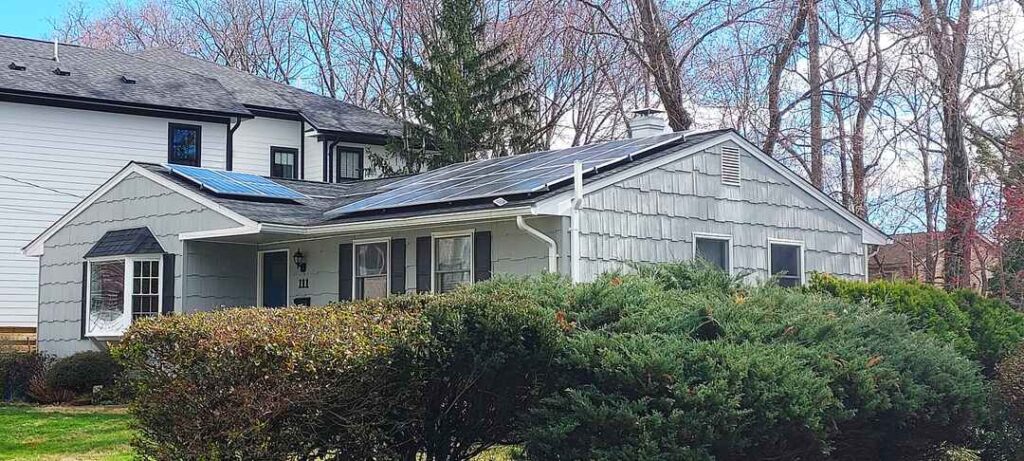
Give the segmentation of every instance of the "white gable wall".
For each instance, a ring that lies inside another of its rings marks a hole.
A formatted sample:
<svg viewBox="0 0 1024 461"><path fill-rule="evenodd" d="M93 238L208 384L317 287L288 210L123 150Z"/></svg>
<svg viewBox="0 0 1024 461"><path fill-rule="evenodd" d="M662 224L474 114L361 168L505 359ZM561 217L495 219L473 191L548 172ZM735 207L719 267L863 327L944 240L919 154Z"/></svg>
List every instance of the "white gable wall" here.
<svg viewBox="0 0 1024 461"><path fill-rule="evenodd" d="M768 239L802 240L805 248L805 270L832 273L843 277L863 279L865 272L864 248L861 229L741 148L740 171L741 183L739 187L722 185L720 173L720 145L657 168L586 195L580 211L582 280L591 280L604 271L625 269L627 261L650 262L667 262L693 259L693 233L723 234L732 236L734 273L750 271L755 279L762 279L768 276Z"/></svg>

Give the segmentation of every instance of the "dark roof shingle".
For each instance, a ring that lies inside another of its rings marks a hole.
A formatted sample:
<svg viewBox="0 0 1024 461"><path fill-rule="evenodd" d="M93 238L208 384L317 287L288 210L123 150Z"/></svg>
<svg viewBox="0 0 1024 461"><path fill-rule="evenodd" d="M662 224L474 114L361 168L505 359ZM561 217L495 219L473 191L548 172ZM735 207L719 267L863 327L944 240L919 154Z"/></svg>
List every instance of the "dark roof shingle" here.
<svg viewBox="0 0 1024 461"><path fill-rule="evenodd" d="M161 254L165 251L147 227L136 228L107 231L86 254L85 258L142 254Z"/></svg>

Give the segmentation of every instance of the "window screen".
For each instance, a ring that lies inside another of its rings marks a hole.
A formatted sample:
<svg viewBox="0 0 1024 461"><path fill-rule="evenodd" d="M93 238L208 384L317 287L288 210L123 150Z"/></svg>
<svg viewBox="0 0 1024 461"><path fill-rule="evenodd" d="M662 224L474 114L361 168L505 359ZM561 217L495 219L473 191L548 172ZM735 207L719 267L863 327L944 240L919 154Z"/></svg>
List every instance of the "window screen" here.
<svg viewBox="0 0 1024 461"><path fill-rule="evenodd" d="M363 175L362 167L363 157L363 149L354 147L342 146L337 146L335 154L335 180L352 179L362 179Z"/></svg>
<svg viewBox="0 0 1024 461"><path fill-rule="evenodd" d="M787 287L799 286L802 282L802 267L801 248L799 245L775 243L770 243L771 274L778 277L778 281L779 285Z"/></svg>
<svg viewBox="0 0 1024 461"><path fill-rule="evenodd" d="M358 244L354 246L355 267L353 272L355 277L355 289L354 293L356 299L367 299L385 297L388 293L388 242L377 242L376 243Z"/></svg>
<svg viewBox="0 0 1024 461"><path fill-rule="evenodd" d="M472 282L472 237L468 235L438 238L434 239L435 251L434 257L435 263L434 268L435 292L445 292L450 291L463 284Z"/></svg>
<svg viewBox="0 0 1024 461"><path fill-rule="evenodd" d="M201 126L197 125L172 124L169 124L169 140L168 163L175 164L198 167L200 166L201 148Z"/></svg>
<svg viewBox="0 0 1024 461"><path fill-rule="evenodd" d="M710 263L727 272L730 271L729 262L729 247L728 240L717 238L697 237L695 245L697 259L701 259Z"/></svg>
<svg viewBox="0 0 1024 461"><path fill-rule="evenodd" d="M287 179L298 179L298 151L291 148L271 147L271 177Z"/></svg>

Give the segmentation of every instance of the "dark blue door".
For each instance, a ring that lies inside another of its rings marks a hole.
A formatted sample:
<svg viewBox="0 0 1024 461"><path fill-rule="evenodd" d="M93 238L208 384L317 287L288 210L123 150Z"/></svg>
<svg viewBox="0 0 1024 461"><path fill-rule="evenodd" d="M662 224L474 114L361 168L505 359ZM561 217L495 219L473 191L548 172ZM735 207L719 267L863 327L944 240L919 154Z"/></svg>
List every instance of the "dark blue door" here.
<svg viewBox="0 0 1024 461"><path fill-rule="evenodd" d="M262 294L263 306L268 307L282 307L288 305L287 294L288 273L287 258L287 252L282 251L278 252L270 252L262 254Z"/></svg>

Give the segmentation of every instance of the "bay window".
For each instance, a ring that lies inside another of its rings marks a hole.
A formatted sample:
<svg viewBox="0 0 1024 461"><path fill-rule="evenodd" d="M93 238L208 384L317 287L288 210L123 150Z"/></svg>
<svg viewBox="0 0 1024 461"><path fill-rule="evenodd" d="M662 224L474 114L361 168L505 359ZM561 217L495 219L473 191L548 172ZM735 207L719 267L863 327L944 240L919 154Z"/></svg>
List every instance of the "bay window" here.
<svg viewBox="0 0 1024 461"><path fill-rule="evenodd" d="M97 258L86 261L88 273L85 336L90 337L116 337L121 335L131 323L133 319L158 315L161 311L161 255L133 255L131 256Z"/></svg>

